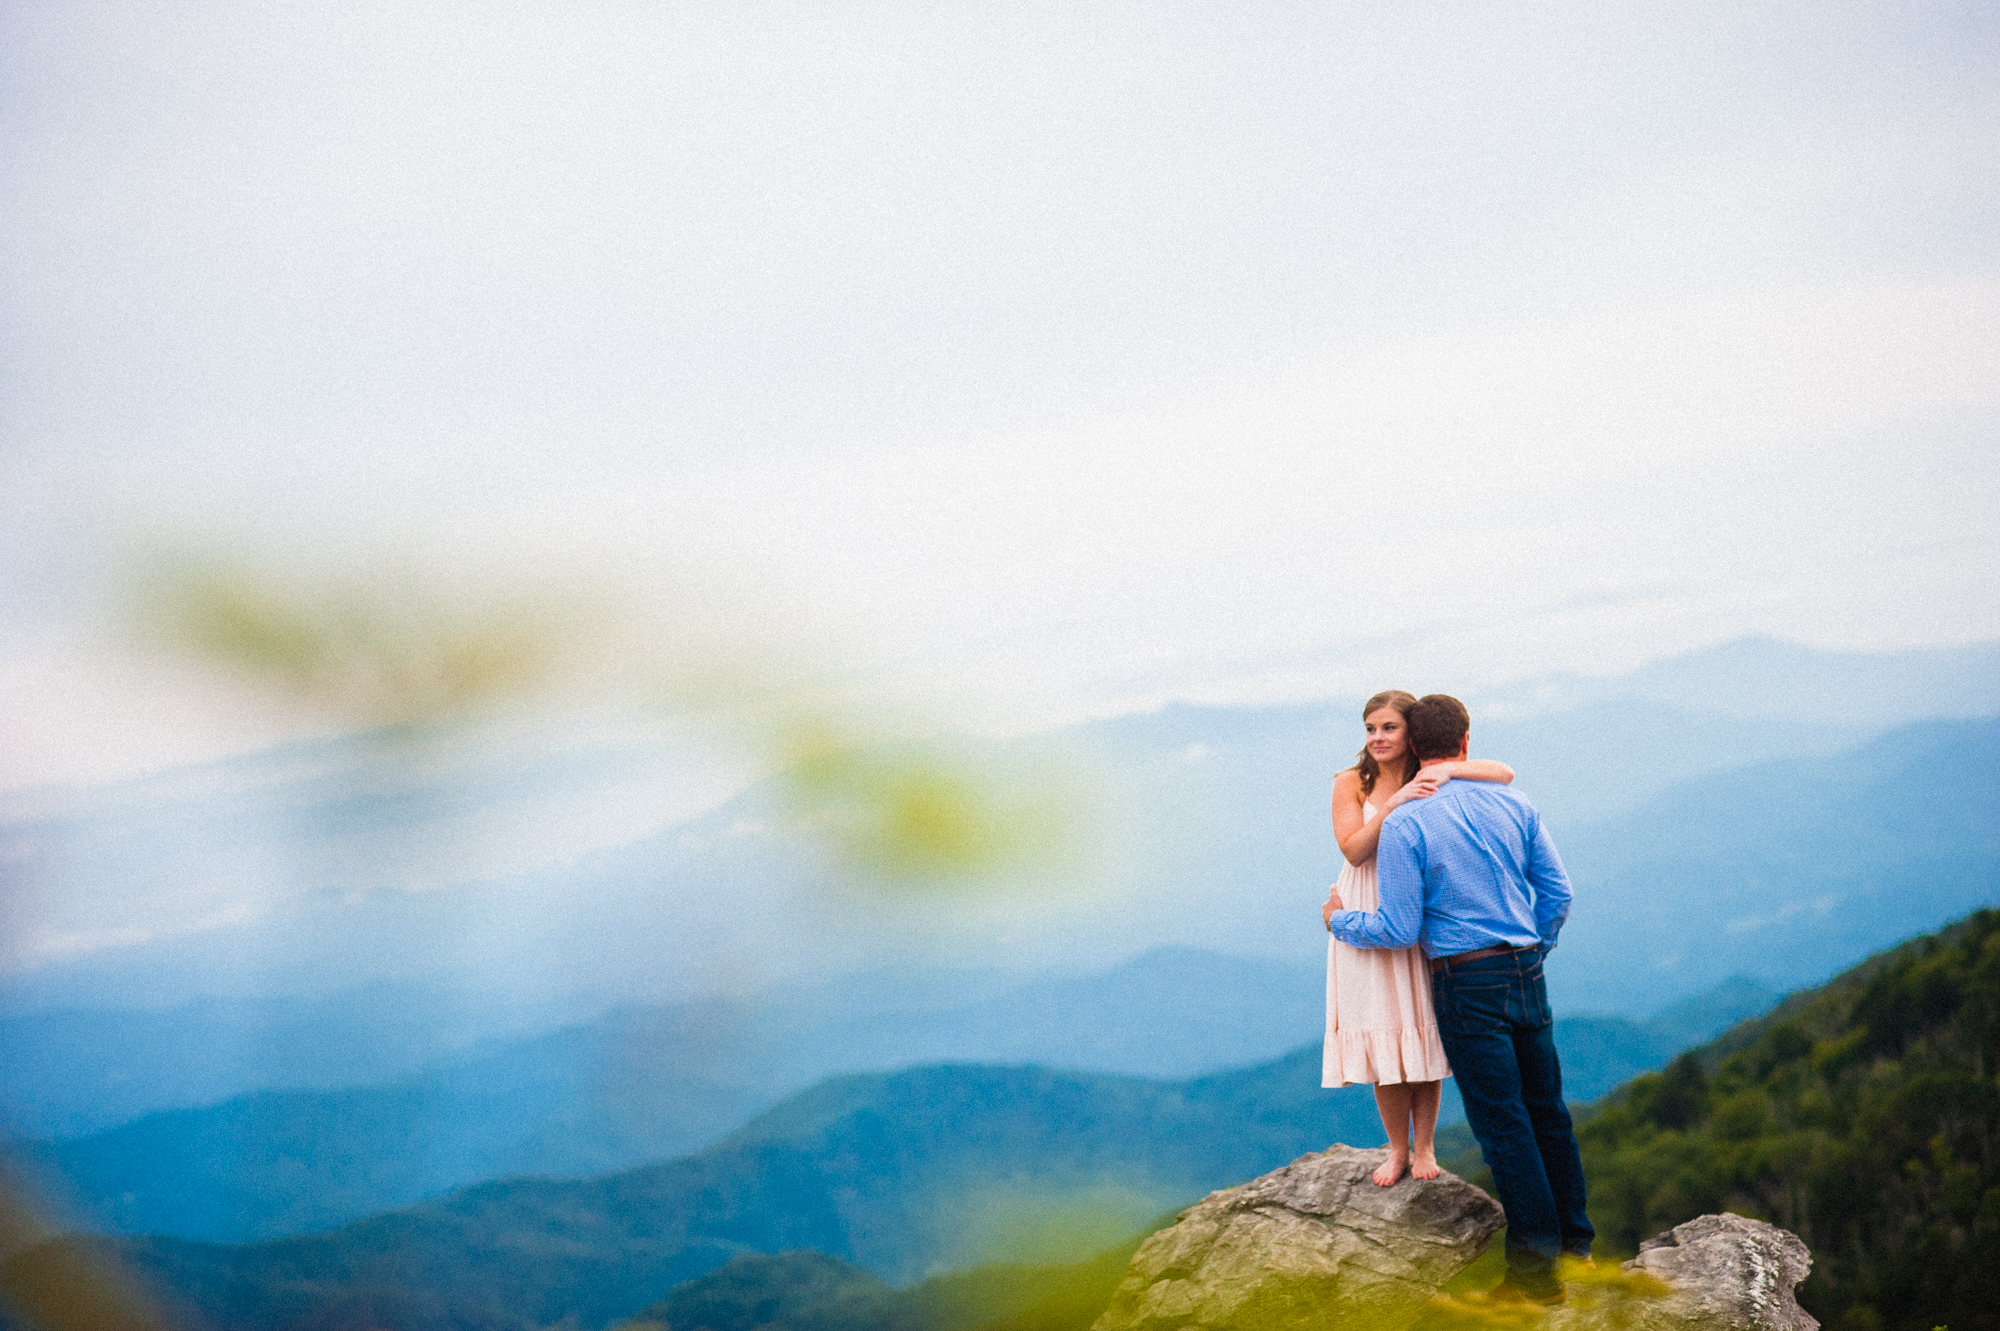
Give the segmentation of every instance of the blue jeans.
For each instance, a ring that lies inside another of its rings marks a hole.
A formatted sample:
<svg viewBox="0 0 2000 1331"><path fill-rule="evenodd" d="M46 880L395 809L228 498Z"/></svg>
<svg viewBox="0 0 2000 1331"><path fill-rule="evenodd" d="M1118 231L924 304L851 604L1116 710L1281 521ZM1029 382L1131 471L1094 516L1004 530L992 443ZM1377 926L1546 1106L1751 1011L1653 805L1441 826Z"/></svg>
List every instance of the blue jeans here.
<svg viewBox="0 0 2000 1331"><path fill-rule="evenodd" d="M1595 1233L1586 1214L1585 1182L1570 1115L1563 1100L1541 954L1530 951L1478 960L1432 974L1434 1003L1442 1039L1471 1127L1493 1176L1507 1222L1507 1282L1534 1294L1556 1289L1555 1262L1564 1252L1587 1256Z"/></svg>

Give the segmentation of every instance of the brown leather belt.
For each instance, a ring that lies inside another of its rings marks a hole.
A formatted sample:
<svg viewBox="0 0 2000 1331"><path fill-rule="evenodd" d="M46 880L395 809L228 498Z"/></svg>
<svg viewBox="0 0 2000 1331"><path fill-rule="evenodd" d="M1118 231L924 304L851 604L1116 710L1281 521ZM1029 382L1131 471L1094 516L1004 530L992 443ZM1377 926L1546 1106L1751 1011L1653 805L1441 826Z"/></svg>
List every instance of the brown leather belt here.
<svg viewBox="0 0 2000 1331"><path fill-rule="evenodd" d="M1538 945L1518 947L1510 945L1500 945L1443 957L1434 957L1429 960L1430 969L1434 973L1446 972L1458 965L1492 957L1538 950Z"/></svg>

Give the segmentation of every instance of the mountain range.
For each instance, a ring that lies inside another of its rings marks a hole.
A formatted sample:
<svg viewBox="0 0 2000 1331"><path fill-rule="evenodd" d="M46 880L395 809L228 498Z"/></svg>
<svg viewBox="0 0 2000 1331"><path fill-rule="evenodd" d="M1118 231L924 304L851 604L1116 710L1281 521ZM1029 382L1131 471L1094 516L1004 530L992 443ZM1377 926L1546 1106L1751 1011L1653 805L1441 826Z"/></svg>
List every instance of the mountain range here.
<svg viewBox="0 0 2000 1331"><path fill-rule="evenodd" d="M1366 1088L1327 1094L1318 1087L1318 1051L1312 1048L1268 1065L1184 1082L974 1065L942 1065L832 1079L785 1101L693 1156L585 1180L513 1179L480 1184L404 1210L361 1220L331 1232L248 1245L218 1245L153 1236L118 1240L72 1239L133 1269L187 1325L280 1328L309 1317L324 1327L416 1324L515 1330L573 1319L589 1328L628 1315L740 1252L814 1248L898 1283L991 1260L1055 1260L1115 1243L1161 1212L1338 1138L1379 1130Z"/></svg>
<svg viewBox="0 0 2000 1331"><path fill-rule="evenodd" d="M15 1012L0 1021L0 1110L16 1138L6 1149L79 1226L226 1241L304 1235L488 1178L595 1175L701 1150L784 1098L828 1076L934 1062L1043 1065L1180 1082L1296 1049L1319 1029L1324 940L1314 909L1338 862L1324 827L1324 787L1354 728L1333 704L1257 708L1173 707L1012 744L1077 756L1121 799L1122 844L1066 889L874 893L830 882L784 828L769 786L754 787L704 816L562 868L414 891L308 894L256 920L108 952L11 989ZM1885 718L1986 705L1992 649L1855 659L1754 641L1670 662L1619 681L1549 680L1539 694L1493 699L1474 748L1507 756L1546 813L1578 887L1577 908L1549 967L1573 1096L1585 1098L1880 948L1992 899L2000 861L2000 722L1973 717L1864 728L1865 709L1818 696L1852 688ZM267 809L301 799L295 822L354 831L384 810L405 834L435 812L423 798L370 796L304 753L147 786L138 820L16 799L6 874L33 872L35 837L58 823L72 847L111 827L125 873L141 872L148 828L224 817L247 781ZM52 995L120 992L121 975L243 975L222 952L346 974L362 988L204 998L161 1009L50 1008ZM159 873L188 872L190 840L158 840ZM746 986L716 968L744 955L775 968ZM1795 701L1758 671L1803 670ZM607 1005L607 995L638 990L675 998Z"/></svg>
<svg viewBox="0 0 2000 1331"><path fill-rule="evenodd" d="M667 834L596 854L571 872L361 899L337 911L350 947L405 952L481 925L483 955L553 968L533 951L559 935L591 939L607 964L673 944L654 969L701 950L700 935L750 931L854 959L886 937L913 948L943 942L935 962L800 978L748 994L593 1009L538 982L484 992L388 981L333 995L206 1000L161 1011L28 1010L0 1021L0 1106L19 1139L9 1149L88 1227L236 1240L309 1232L489 1177L593 1174L697 1150L784 1096L829 1075L933 1061L1020 1062L1176 1079L1276 1056L1310 1038L1319 1027L1324 940L1311 911L1334 869L1317 796L1337 718L1320 706L1253 709L1179 708L1087 726L1089 751L1152 816L1112 885L1051 904L1008 896L845 898L814 882L796 847L773 834L761 788ZM1486 727L1521 768L1520 786L1552 807L1598 799L1625 811L1555 829L1578 889L1577 909L1549 968L1575 1094L1591 1094L1872 951L1990 899L2000 854L2000 723L1979 719L1922 721L1816 757L1843 732L1779 717L1737 717L1723 747L1666 703L1642 697L1511 719ZM1210 945L1155 947L1113 966L957 965L963 943L1036 929L1114 959L1149 933L1186 931ZM1673 1038L1639 1021L1733 984L1744 991ZM1721 751L1737 759L1768 742L1788 757L1669 780ZM568 906L525 933L504 922L560 885ZM1552 800L1536 792L1537 766L1575 755ZM1283 937L1273 952L1219 954L1216 946ZM811 930L768 931L765 920L812 921ZM1757 657L1775 648L1752 644L1722 655ZM254 942L219 930L210 941Z"/></svg>
<svg viewBox="0 0 2000 1331"><path fill-rule="evenodd" d="M1067 1261L1126 1242L1163 1212L1335 1140L1374 1140L1374 1109L1365 1087L1330 1093L1317 1087L1318 1050L1310 1046L1274 1062L1179 1083L1015 1066L937 1065L833 1078L786 1100L709 1147L680 1159L584 1180L501 1179L323 1233L242 1246L162 1238L56 1238L10 1258L0 1270L7 1289L46 1289L51 1272L114 1268L134 1273L175 1325L275 1331L452 1326L467 1331L526 1331L560 1324L592 1329L681 1302L741 1302L760 1280L774 1310L780 1286L833 1298L856 1292L857 1281L826 1262L737 1263L726 1281L687 1285L743 1255L812 1251L897 1285L993 1262ZM1939 1174L1939 1193L1898 1191L1896 1235L1929 1223L1946 1246L1991 1242L1980 1227L1949 1228L1961 1200L1976 1218L1992 1166L1962 1152L1990 1137L2000 1105L1976 1067L1995 1037L2000 916L1985 911L1940 937L1919 939L1622 1089L1579 1119L1604 1233L1624 1237L1714 1205L1851 1206L1849 1168L1887 1188ZM1924 1069L1923 1104L1867 1100L1896 1056ZM1876 1293L1881 1273L1863 1259L1819 1294L1848 1306ZM1717 1155L1688 1189L1672 1153L1695 1143ZM1809 1092L1820 1086L1862 1101L1820 1124ZM1862 1155L1816 1159L1814 1142L1851 1129ZM1843 1221L1828 1240L1866 1255L1875 1239ZM1921 1264L1927 1250L1897 1239L1881 1252ZM1801 1150L1745 1152L1741 1144L1767 1137ZM1960 1173L1973 1185L1963 1200L1950 1190ZM1809 1228L1806 1211L1779 1218ZM1863 1136L1887 1149L1875 1162Z"/></svg>
<svg viewBox="0 0 2000 1331"><path fill-rule="evenodd" d="M1228 1065L1235 1050L1268 1056L1293 1047L1322 1020L1319 975L1272 962L1166 948L1100 975L1034 983L956 1008L868 1010L862 994L847 1006L760 1008L715 1003L619 1010L602 1019L501 1046L388 1084L335 1089L252 1093L211 1106L162 1112L79 1138L11 1142L5 1156L60 1202L67 1224L96 1231L240 1241L309 1232L494 1177L589 1175L683 1154L722 1136L789 1093L852 1067L892 1068L994 1050L1006 1060L1174 1077ZM1643 1022L1612 1016L1566 1016L1557 1028L1571 1095L1586 1100L1776 1001L1776 993L1740 977ZM1164 1050L1153 1035L1171 1025L1182 1037Z"/></svg>
<svg viewBox="0 0 2000 1331"><path fill-rule="evenodd" d="M1891 944L1994 900L2000 859L2000 721L1930 721L1897 729L1835 757L1768 762L1675 787L1619 820L1585 826L1561 838L1562 854L1581 895L1550 970L1552 993L1570 1007L1656 1002L1745 973L1780 989L1800 988Z"/></svg>
<svg viewBox="0 0 2000 1331"><path fill-rule="evenodd" d="M978 749L1071 759L1103 815L1087 822L1095 853L1035 891L887 902L840 889L789 832L783 803L756 786L725 802L683 760L620 741L488 752L454 736L315 741L113 787L0 794L0 883L10 900L15 956L0 959L0 1012L175 1007L196 999L323 995L368 983L434 987L495 998L503 1010L550 1003L562 1012L801 984L885 966L1084 973L1165 944L1307 960L1313 948L1311 898L1339 868L1326 823L1326 784L1358 746L1356 700L1274 706L1173 706ZM1565 845L1586 828L1628 816L1677 785L1770 760L1823 759L1912 721L2000 712L2000 645L1881 654L1831 653L1749 638L1603 679L1556 675L1474 697L1474 752L1510 760ZM1637 993L1614 1010L1643 1014L1663 1000ZM512 1014L470 1037L520 1029Z"/></svg>

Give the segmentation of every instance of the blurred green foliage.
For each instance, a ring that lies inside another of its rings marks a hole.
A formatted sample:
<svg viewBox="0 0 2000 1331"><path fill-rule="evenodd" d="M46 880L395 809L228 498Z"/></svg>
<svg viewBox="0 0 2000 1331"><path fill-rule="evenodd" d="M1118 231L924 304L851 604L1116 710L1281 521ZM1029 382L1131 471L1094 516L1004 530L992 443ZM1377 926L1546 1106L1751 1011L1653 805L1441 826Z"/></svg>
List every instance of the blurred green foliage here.
<svg viewBox="0 0 2000 1331"><path fill-rule="evenodd" d="M1493 1295L1505 1271L1504 1233L1495 1236L1480 1259L1446 1286L1408 1331L1513 1331L1537 1326L1546 1310L1542 1305L1496 1299ZM1594 1264L1567 1257L1561 1261L1560 1274L1567 1288L1566 1309L1581 1316L1585 1325L1610 1330L1645 1322L1645 1303L1668 1293L1665 1283L1644 1271L1626 1271L1616 1262Z"/></svg>
<svg viewBox="0 0 2000 1331"><path fill-rule="evenodd" d="M1801 1235L1815 1255L1813 1273L1801 1290L1802 1304L1831 1328L1929 1331L1938 1325L1989 1326L2000 1301L2000 912L1986 910L1937 935L1898 948L1656 1073L1639 1077L1578 1123L1600 1242L1629 1253L1646 1237L1701 1214L1726 1210L1769 1220Z"/></svg>
<svg viewBox="0 0 2000 1331"><path fill-rule="evenodd" d="M276 561L166 553L152 555L130 589L132 615L147 637L205 662L275 687L300 704L362 727L403 726L407 738L431 723L476 721L496 709L554 705L567 694L586 692L666 714L775 768L797 832L829 849L832 865L861 884L905 889L1045 878L1075 863L1089 804L1080 775L1053 762L1005 765L970 745L897 739L909 726L863 721L858 705L841 706L792 652L754 646L712 623L648 626L604 596L568 589L453 585L412 565L366 574L286 573Z"/></svg>
<svg viewBox="0 0 2000 1331"><path fill-rule="evenodd" d="M990 1264L895 1288L855 1266L815 1252L741 1255L717 1270L684 1284L622 1325L620 1331L964 1331L1088 1331L1126 1275L1132 1255L1149 1234L1174 1222L1168 1214L1120 1243L1080 1262L1057 1264ZM1348 1309L1337 1324L1352 1331L1512 1331L1536 1326L1544 1308L1495 1300L1487 1293L1500 1277L1501 1263L1483 1261L1437 1296L1412 1324L1406 1311L1371 1317L1367 1309ZM1564 1270L1572 1304L1596 1324L1611 1329L1628 1323L1630 1304L1663 1296L1667 1288L1654 1277L1609 1266L1588 1267L1572 1262Z"/></svg>
<svg viewBox="0 0 2000 1331"><path fill-rule="evenodd" d="M1053 1186L1034 1179L1016 1178L993 1182L971 1181L960 1191L932 1200L930 1225L941 1260L935 1264L943 1268L980 1263L1036 1263L1069 1262L1122 1241L1159 1209L1159 1193L1108 1181L1066 1183Z"/></svg>
<svg viewBox="0 0 2000 1331"><path fill-rule="evenodd" d="M1081 1262L1041 1264L995 1263L930 1278L899 1289L848 1263L813 1252L739 1256L713 1273L686 1283L624 1324L624 1331L679 1331L698 1327L713 1331L1085 1331L1103 1311L1143 1237L1174 1220L1167 1214L1121 1242Z"/></svg>
<svg viewBox="0 0 2000 1331"><path fill-rule="evenodd" d="M803 827L832 847L842 867L869 880L903 887L960 883L1007 874L1052 873L1073 849L1085 798L1076 779L1047 762L1025 768L938 741L866 743L844 736L827 723L808 723L784 747L783 787Z"/></svg>
<svg viewBox="0 0 2000 1331"><path fill-rule="evenodd" d="M319 576L289 578L245 560L172 553L154 556L128 590L134 618L145 634L158 641L278 687L299 700L372 725L445 719L542 689L576 667L590 641L593 615L584 599L574 594L516 591L503 596L450 595L412 570L396 569L342 579Z"/></svg>
<svg viewBox="0 0 2000 1331"><path fill-rule="evenodd" d="M59 1238L40 1246L27 1256L9 1263L0 1277L0 1321L38 1331L173 1331L178 1321L162 1314L122 1267L83 1245Z"/></svg>
<svg viewBox="0 0 2000 1331"><path fill-rule="evenodd" d="M11 1169L0 1165L0 1331L160 1331L173 1327L121 1262L91 1246L57 1237L32 1200L30 1188Z"/></svg>

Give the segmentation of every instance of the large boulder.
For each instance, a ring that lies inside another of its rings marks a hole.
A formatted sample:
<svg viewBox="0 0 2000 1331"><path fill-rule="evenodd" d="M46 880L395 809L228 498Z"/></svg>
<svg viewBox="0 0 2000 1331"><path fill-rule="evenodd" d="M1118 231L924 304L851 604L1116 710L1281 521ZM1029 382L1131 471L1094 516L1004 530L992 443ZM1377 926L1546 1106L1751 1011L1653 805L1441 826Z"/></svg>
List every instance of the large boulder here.
<svg viewBox="0 0 2000 1331"><path fill-rule="evenodd" d="M1347 1326L1374 1331L1398 1331L1420 1321L1428 1328L1527 1326L1546 1331L1816 1331L1819 1324L1796 1303L1795 1289L1810 1270L1811 1254L1795 1235L1764 1222L1728 1214L1700 1216L1647 1241L1624 1267L1574 1271L1567 1304L1547 1309L1495 1303L1484 1295L1444 1298L1439 1287L1473 1261L1503 1224L1502 1210L1486 1193L1450 1174L1425 1183L1406 1177L1389 1189L1376 1188L1368 1177L1386 1153L1337 1145L1235 1188L1212 1194L1142 1245L1094 1331L1266 1331Z"/></svg>
<svg viewBox="0 0 2000 1331"><path fill-rule="evenodd" d="M1152 1235L1135 1254L1129 1272L1092 1331L1176 1331L1191 1327L1264 1331L1327 1326L1330 1311L1364 1317L1368 1326L1385 1330L1413 1322L1444 1282L1474 1260L1504 1223L1501 1208L1485 1192L1449 1173L1428 1182L1406 1177L1390 1188L1375 1187L1369 1176L1387 1152L1336 1145L1238 1187L1212 1194L1182 1214L1177 1225Z"/></svg>
<svg viewBox="0 0 2000 1331"><path fill-rule="evenodd" d="M1809 1272L1812 1258L1805 1244L1790 1232L1764 1222L1730 1214L1710 1214L1693 1219L1643 1243L1638 1256L1623 1265L1623 1273L1638 1280L1577 1283L1569 1305L1551 1312L1537 1331L1578 1331L1613 1324L1628 1331L1815 1331L1820 1324L1798 1305L1794 1290ZM1665 1293L1650 1296L1634 1287L1647 1276L1664 1283Z"/></svg>

